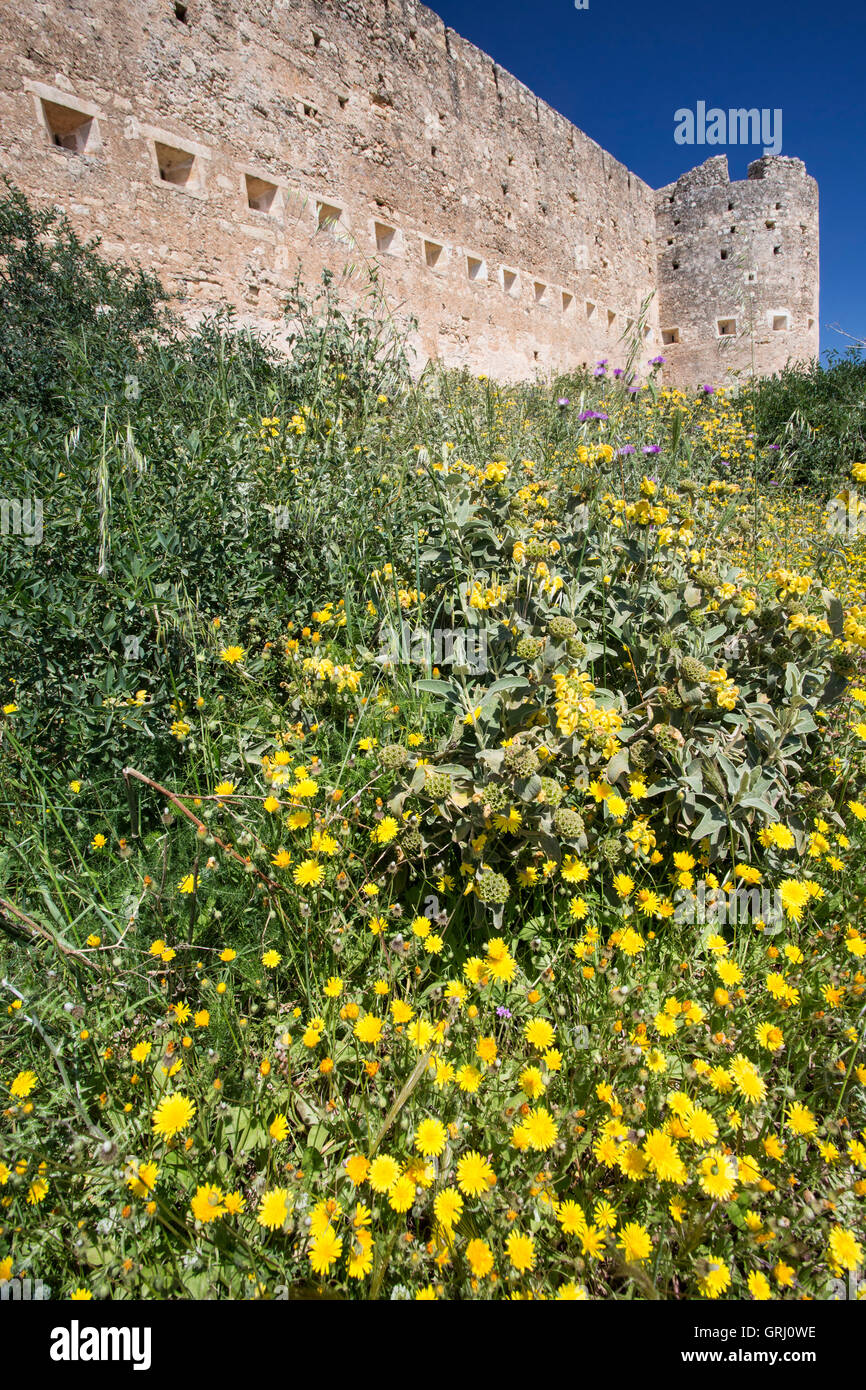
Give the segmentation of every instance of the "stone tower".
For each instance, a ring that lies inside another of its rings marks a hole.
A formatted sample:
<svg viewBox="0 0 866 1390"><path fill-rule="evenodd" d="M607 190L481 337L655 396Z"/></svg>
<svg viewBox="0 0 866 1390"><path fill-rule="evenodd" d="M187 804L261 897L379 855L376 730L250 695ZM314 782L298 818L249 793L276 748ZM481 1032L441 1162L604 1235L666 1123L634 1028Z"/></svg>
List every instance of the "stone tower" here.
<svg viewBox="0 0 866 1390"><path fill-rule="evenodd" d="M660 330L669 379L678 383L719 382L730 372L769 374L792 362L817 357L819 346L818 305L818 189L800 159L767 155L749 165L747 180L730 182L726 156L715 156L657 193L656 207Z"/></svg>

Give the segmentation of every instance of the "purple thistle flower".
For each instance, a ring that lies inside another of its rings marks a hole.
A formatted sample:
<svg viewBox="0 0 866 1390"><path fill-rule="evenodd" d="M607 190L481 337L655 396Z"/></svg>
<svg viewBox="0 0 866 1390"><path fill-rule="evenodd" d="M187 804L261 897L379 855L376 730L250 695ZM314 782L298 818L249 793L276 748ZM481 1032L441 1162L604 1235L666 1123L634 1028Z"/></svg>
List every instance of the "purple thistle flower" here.
<svg viewBox="0 0 866 1390"><path fill-rule="evenodd" d="M715 388L705 383L702 388L703 392L707 395L713 395Z"/></svg>
<svg viewBox="0 0 866 1390"><path fill-rule="evenodd" d="M570 399L565 397L560 397L557 401L558 406L562 408L567 407L570 403Z"/></svg>
<svg viewBox="0 0 866 1390"><path fill-rule="evenodd" d="M659 355L649 360L649 364L653 366L663 365L667 359L663 356Z"/></svg>
<svg viewBox="0 0 866 1390"><path fill-rule="evenodd" d="M496 1012L498 1017L510 1019L512 1015L511 1011L504 1006L497 1006Z"/></svg>
<svg viewBox="0 0 866 1390"><path fill-rule="evenodd" d="M657 454L662 450L659 445L646 445L642 447L642 452L644 455Z"/></svg>
<svg viewBox="0 0 866 1390"><path fill-rule="evenodd" d="M627 444L617 450L619 456L634 454L635 450L635 445Z"/></svg>

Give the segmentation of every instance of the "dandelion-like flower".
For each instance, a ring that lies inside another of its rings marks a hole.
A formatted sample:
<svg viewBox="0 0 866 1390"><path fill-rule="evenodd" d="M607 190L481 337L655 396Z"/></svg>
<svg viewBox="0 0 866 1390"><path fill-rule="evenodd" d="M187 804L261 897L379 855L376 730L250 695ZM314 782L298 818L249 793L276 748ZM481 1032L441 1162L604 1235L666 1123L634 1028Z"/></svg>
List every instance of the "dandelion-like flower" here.
<svg viewBox="0 0 866 1390"><path fill-rule="evenodd" d="M173 1138L191 1124L196 1112L196 1105L180 1092L163 1096L154 1112L152 1119L154 1133L165 1139Z"/></svg>
<svg viewBox="0 0 866 1390"><path fill-rule="evenodd" d="M289 1192L284 1188L276 1188L268 1191L263 1194L257 1218L258 1223L267 1229L276 1230L284 1225L290 1212Z"/></svg>

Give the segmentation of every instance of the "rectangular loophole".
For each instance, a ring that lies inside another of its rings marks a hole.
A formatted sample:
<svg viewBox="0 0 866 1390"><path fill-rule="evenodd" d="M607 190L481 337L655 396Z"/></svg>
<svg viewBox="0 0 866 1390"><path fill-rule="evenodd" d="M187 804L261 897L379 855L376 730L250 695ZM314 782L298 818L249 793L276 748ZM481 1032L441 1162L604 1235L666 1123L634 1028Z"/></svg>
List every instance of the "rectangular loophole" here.
<svg viewBox="0 0 866 1390"><path fill-rule="evenodd" d="M160 179L175 186L190 188L195 188L198 184L198 174L195 155L188 151L167 145L157 141L155 147Z"/></svg>
<svg viewBox="0 0 866 1390"><path fill-rule="evenodd" d="M535 303L542 304L546 302L547 289L547 285L541 282L533 282L533 288Z"/></svg>
<svg viewBox="0 0 866 1390"><path fill-rule="evenodd" d="M94 143L94 122L92 117L74 108L64 106L42 98L41 102L44 119L54 145L79 155L85 153L89 145Z"/></svg>
<svg viewBox="0 0 866 1390"><path fill-rule="evenodd" d="M562 291L562 312L565 314L572 310L574 303L574 296L570 293L566 291Z"/></svg>
<svg viewBox="0 0 866 1390"><path fill-rule="evenodd" d="M717 320L717 335L720 337L735 336L737 330L735 318L724 318Z"/></svg>
<svg viewBox="0 0 866 1390"><path fill-rule="evenodd" d="M386 224L376 221L374 225L374 232L377 252L394 253L397 249L397 233L395 228Z"/></svg>
<svg viewBox="0 0 866 1390"><path fill-rule="evenodd" d="M434 268L439 264L443 254L443 245L425 239L423 243L424 255L425 264L430 268Z"/></svg>
<svg viewBox="0 0 866 1390"><path fill-rule="evenodd" d="M275 201L278 193L278 185L258 177L247 174L245 180L248 208L264 213L276 213Z"/></svg>
<svg viewBox="0 0 866 1390"><path fill-rule="evenodd" d="M666 346L674 345L680 342L679 328L670 328L661 330L662 344Z"/></svg>
<svg viewBox="0 0 866 1390"><path fill-rule="evenodd" d="M317 225L320 230L334 231L341 225L342 209L334 205L319 201L317 205Z"/></svg>
<svg viewBox="0 0 866 1390"><path fill-rule="evenodd" d="M786 331L789 327L789 319L787 313L772 314L772 331Z"/></svg>
<svg viewBox="0 0 866 1390"><path fill-rule="evenodd" d="M467 256L467 275L470 281L477 282L486 280L487 276L486 264L484 260L473 256Z"/></svg>
<svg viewBox="0 0 866 1390"><path fill-rule="evenodd" d="M515 271L503 268L502 273L502 282L503 288L506 294L513 297L517 293L518 283L518 277Z"/></svg>

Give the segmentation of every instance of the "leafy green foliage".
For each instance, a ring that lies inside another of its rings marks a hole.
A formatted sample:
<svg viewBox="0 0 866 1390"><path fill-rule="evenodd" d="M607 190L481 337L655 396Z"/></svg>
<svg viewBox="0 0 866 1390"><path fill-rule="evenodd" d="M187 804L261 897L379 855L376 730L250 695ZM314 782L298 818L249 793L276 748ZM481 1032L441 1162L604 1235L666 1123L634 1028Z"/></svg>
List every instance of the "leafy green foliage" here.
<svg viewBox="0 0 866 1390"><path fill-rule="evenodd" d="M666 392L652 369L642 386L582 376L510 387L430 368L416 384L376 288L346 311L331 280L290 302L290 359L218 315L188 333L165 314L154 291L13 200L5 209L18 306L49 334L66 386L19 356L0 418L0 489L5 495L0 622L0 929L4 933L0 1281L27 1268L65 1297L587 1297L824 1297L862 1263L863 1041L866 549L855 527L828 534L821 499L762 489L751 394ZM44 505L43 533L8 526L15 497ZM142 297L141 315L95 312L125 296ZM732 913L741 882L754 887L759 906Z"/></svg>
<svg viewBox="0 0 866 1390"><path fill-rule="evenodd" d="M844 354L833 354L827 368L816 361L805 367L788 367L778 374L758 381L754 394L756 420L761 444L778 446L784 466L776 465L776 472L798 486L829 490L850 472L851 465L866 455L866 362L862 350L853 348Z"/></svg>
<svg viewBox="0 0 866 1390"><path fill-rule="evenodd" d="M252 334L235 330L230 312L220 312L187 333L165 312L159 283L144 274L106 261L77 238L59 211L37 212L12 188L0 204L0 260L4 318L0 332L0 495L42 508L42 541L0 547L0 575L6 600L0 613L0 683L15 684L32 715L31 731L41 751L63 759L77 750L118 767L141 742L143 765L162 775L171 761L169 703L194 678L199 651L214 619L231 610L235 641L255 642L284 625L299 597L357 584L370 545L388 546L374 487L387 430L378 396L406 389L408 374L402 333L383 317L374 281L362 306L344 314L328 276L319 294L308 300L298 285L289 302L293 356L288 360ZM116 711L117 702L140 688L153 693L149 721Z"/></svg>

